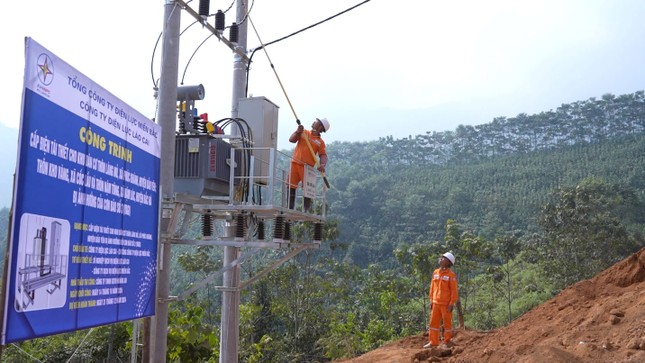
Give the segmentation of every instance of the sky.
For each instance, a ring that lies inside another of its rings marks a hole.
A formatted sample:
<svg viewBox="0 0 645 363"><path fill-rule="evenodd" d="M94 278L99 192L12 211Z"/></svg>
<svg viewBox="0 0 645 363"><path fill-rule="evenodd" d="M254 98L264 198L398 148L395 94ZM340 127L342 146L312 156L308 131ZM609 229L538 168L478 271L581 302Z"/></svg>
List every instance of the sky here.
<svg viewBox="0 0 645 363"><path fill-rule="evenodd" d="M477 125L491 122L497 116L513 117L520 113L532 114L556 109L560 105L612 93L616 96L645 89L645 0L551 0L535 1L511 0L405 0L371 0L337 17L267 47L270 63L262 50L254 54L249 77L248 96L263 96L279 106L278 149L292 148L287 139L296 127L296 117L308 127L315 118L327 117L332 127L322 136L328 144L335 141L371 141L386 136L401 138L436 131L454 130L458 125ZM147 117L154 118L157 105L152 87L160 75L161 44L155 46L163 26L164 0L110 1L71 0L60 2L35 0L8 2L2 6L6 21L0 22L0 48L3 54L0 94L5 110L0 116L0 124L19 129L24 66L24 37L30 37ZM186 11L182 11L178 84L204 84L206 97L196 105L200 113L208 112L212 120L231 116L233 55L230 49L200 26ZM249 53L262 43L270 43L364 2L359 0L254 0L251 4L250 18L257 32L248 27L247 46ZM210 0L210 13L230 8L233 0ZM226 12L227 27L235 20L235 6ZM199 0L187 4L197 11Z"/></svg>

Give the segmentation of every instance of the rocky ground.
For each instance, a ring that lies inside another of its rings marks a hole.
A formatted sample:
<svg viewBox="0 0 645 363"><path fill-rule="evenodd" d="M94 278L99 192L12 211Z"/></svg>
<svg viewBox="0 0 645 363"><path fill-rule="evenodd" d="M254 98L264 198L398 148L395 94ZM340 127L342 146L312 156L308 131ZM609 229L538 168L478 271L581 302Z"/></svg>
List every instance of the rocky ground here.
<svg viewBox="0 0 645 363"><path fill-rule="evenodd" d="M390 343L356 358L341 360L336 363L414 363L437 362L462 363L501 362L528 363L613 362L645 362L645 247L639 251L589 280L582 281L564 290L557 296L532 310L505 327L488 332L480 332L467 329L460 330L453 340L454 346L422 349L427 340L425 335L412 336Z"/></svg>

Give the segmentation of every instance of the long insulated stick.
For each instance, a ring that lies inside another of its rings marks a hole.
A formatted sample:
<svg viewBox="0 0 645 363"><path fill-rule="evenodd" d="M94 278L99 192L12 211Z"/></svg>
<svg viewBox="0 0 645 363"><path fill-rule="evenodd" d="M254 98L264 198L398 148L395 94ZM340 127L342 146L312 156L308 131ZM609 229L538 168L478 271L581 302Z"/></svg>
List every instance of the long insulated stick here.
<svg viewBox="0 0 645 363"><path fill-rule="evenodd" d="M283 92L286 98L298 125L302 125L292 104L277 72L264 45L254 24L249 15L248 19L255 32L257 37L266 56L274 73ZM315 167L318 167L320 165L318 156L316 155L305 132L301 136L303 137L315 161ZM327 188L330 188L330 185L324 173L325 172L321 172L322 177L325 184Z"/></svg>

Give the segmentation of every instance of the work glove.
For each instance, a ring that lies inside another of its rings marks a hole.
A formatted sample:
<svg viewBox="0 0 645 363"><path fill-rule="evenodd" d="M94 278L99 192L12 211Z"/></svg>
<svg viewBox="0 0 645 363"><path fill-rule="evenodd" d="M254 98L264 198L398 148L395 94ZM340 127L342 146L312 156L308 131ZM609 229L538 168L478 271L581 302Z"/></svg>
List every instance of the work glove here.
<svg viewBox="0 0 645 363"><path fill-rule="evenodd" d="M447 312L452 312L453 310L453 305L448 305L447 309L449 311Z"/></svg>

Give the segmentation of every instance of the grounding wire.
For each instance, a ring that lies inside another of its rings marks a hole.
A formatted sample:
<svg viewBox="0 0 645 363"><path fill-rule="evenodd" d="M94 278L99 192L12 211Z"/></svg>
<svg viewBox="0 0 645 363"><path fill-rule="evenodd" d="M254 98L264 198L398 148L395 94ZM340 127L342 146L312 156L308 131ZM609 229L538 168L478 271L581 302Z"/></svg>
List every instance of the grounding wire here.
<svg viewBox="0 0 645 363"><path fill-rule="evenodd" d="M35 361L39 363L44 363L32 355L21 348L21 347L14 343L12 343L8 346L18 349L19 352L23 353L28 356Z"/></svg>
<svg viewBox="0 0 645 363"><path fill-rule="evenodd" d="M204 39L194 51L188 61L185 67L180 84L182 85L184 84L184 80L188 67L190 64L193 58L202 45L209 39L213 36L214 36L214 33L211 33L209 36Z"/></svg>
<svg viewBox="0 0 645 363"><path fill-rule="evenodd" d="M157 88L157 84L155 82L153 68L154 54L155 56L156 49L163 33L163 30L158 37L157 41L153 50L153 53L151 59L151 72L153 83L155 89ZM168 17L165 21L163 29L165 29L167 23L170 19L175 10L177 9L178 5L179 4L175 3L171 12ZM188 3L189 3L193 0L189 0Z"/></svg>
<svg viewBox="0 0 645 363"><path fill-rule="evenodd" d="M92 327L84 337L68 360L67 359L66 363L72 362L71 361L74 356L78 351L85 341L94 330Z"/></svg>
<svg viewBox="0 0 645 363"><path fill-rule="evenodd" d="M252 1L250 6L242 20L238 25L238 26L244 23L248 18L254 6L255 1Z"/></svg>
<svg viewBox="0 0 645 363"><path fill-rule="evenodd" d="M236 0L233 0L227 9L222 12L225 13L226 13L231 10L233 6L236 2Z"/></svg>
<svg viewBox="0 0 645 363"><path fill-rule="evenodd" d="M160 33L155 44L151 58L151 63L150 67L153 84L156 89L157 86L157 81L155 81L154 74L154 59L158 45L163 34L163 32L160 32ZM184 34L188 29L194 25L195 24L200 22L196 20L184 29L180 34L180 36Z"/></svg>

